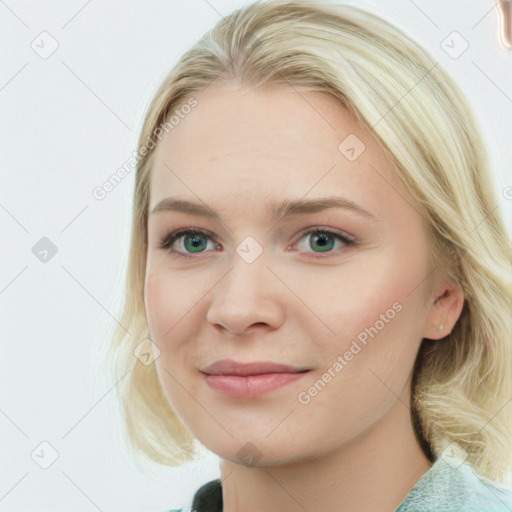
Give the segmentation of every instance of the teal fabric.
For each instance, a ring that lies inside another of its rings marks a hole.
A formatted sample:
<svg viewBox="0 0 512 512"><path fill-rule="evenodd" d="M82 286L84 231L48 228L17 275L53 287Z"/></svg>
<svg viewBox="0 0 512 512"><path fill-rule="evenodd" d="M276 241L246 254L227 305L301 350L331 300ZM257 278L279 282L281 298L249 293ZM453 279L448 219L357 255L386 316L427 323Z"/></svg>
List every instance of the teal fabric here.
<svg viewBox="0 0 512 512"><path fill-rule="evenodd" d="M512 512L512 486L499 484L480 476L471 466L458 459L445 459L440 457L432 466L415 484L395 512ZM190 512L190 510L182 509L173 509L168 512Z"/></svg>
<svg viewBox="0 0 512 512"><path fill-rule="evenodd" d="M476 473L471 466L458 459L445 459L440 457L435 463L416 483L395 512L512 512L512 488L492 482Z"/></svg>

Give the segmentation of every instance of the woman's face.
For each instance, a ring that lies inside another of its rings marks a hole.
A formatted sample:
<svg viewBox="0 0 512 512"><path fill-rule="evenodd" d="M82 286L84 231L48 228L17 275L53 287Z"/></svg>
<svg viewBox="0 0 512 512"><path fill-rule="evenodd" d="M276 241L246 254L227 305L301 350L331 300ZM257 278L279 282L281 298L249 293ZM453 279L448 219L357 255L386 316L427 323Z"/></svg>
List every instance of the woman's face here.
<svg viewBox="0 0 512 512"><path fill-rule="evenodd" d="M194 96L198 103L157 146L151 180L145 301L151 337L160 352L155 362L164 393L181 420L206 447L226 459L274 464L315 456L342 447L393 416L397 422L409 421L409 386L412 369L421 340L432 332L434 297L427 285L429 272L424 222L377 144L332 97L280 87L248 92L229 84L212 85ZM294 369L245 367L245 378L231 366L207 370L211 364L225 360L240 364L260 362L288 365ZM186 233L172 241L167 235L181 228L200 230L204 233ZM195 208L174 208L170 200L191 203ZM316 203L327 198L340 202L329 207ZM301 206L290 210L284 205L298 200ZM204 371L225 374L210 377Z"/></svg>

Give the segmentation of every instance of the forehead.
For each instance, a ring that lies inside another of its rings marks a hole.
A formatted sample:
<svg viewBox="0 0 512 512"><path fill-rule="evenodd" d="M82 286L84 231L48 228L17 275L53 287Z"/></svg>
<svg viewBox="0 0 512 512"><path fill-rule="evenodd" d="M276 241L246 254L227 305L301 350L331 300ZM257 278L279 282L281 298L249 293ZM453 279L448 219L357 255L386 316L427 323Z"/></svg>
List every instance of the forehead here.
<svg viewBox="0 0 512 512"><path fill-rule="evenodd" d="M204 199L225 210L227 215L230 206L255 207L269 199L279 200L288 197L321 196L338 194L356 202L370 204L377 197L385 197L384 179L398 187L390 164L372 136L358 125L353 115L331 96L299 90L286 86L247 90L234 84L210 85L205 91L193 95L198 104L164 137L155 150L151 180L151 209L163 198L171 196ZM346 145L352 146L357 153L349 153L347 159Z"/></svg>

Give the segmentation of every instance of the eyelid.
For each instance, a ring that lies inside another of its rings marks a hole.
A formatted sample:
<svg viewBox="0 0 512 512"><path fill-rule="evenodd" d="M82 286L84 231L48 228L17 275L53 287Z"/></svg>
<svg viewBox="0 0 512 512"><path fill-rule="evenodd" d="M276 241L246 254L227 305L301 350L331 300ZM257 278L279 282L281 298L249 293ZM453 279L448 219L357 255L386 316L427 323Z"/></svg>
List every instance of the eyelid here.
<svg viewBox="0 0 512 512"><path fill-rule="evenodd" d="M302 238L309 234L317 232L326 232L339 237L346 239L347 242L355 242L355 239L356 238L344 231L326 226L315 224L308 228L304 228L299 231L298 234L299 235L294 244Z"/></svg>
<svg viewBox="0 0 512 512"><path fill-rule="evenodd" d="M158 248L163 249L174 255L188 257L188 255L170 249L170 246L180 239L183 236L187 234L197 234L205 237L218 245L218 239L214 233L206 229L189 226L189 227L174 228L167 232L160 240L158 244Z"/></svg>

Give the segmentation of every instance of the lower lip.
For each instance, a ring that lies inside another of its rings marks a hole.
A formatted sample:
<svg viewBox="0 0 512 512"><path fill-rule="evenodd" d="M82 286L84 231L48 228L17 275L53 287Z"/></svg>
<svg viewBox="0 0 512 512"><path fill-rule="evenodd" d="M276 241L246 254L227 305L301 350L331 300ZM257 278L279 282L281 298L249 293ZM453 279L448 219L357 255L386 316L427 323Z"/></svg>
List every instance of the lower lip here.
<svg viewBox="0 0 512 512"><path fill-rule="evenodd" d="M244 376L222 375L205 375L206 381L211 388L231 396L240 398L249 397L255 397L273 391L299 379L309 372L301 372L299 373L278 373Z"/></svg>

